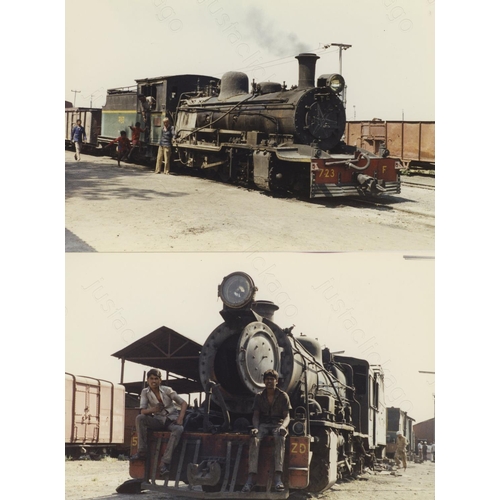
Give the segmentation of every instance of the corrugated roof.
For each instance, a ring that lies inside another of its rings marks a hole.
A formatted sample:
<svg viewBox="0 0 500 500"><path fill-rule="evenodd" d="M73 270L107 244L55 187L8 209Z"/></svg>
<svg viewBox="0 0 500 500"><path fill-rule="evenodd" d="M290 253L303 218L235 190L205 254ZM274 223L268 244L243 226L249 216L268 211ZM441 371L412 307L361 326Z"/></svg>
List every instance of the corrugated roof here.
<svg viewBox="0 0 500 500"><path fill-rule="evenodd" d="M198 363L202 346L196 342L182 335L167 327L163 326L143 337L121 350L111 355L117 358L166 371L194 381L199 382L199 370Z"/></svg>

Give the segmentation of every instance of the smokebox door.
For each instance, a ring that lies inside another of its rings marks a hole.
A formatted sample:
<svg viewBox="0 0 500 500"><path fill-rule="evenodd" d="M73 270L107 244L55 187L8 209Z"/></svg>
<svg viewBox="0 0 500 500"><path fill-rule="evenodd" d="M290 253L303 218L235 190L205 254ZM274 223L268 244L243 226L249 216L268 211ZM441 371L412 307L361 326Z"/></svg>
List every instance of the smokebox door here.
<svg viewBox="0 0 500 500"><path fill-rule="evenodd" d="M262 322L252 322L246 326L240 336L238 343L237 366L241 379L249 390L256 393L264 389L263 375L266 370L273 369L280 373L280 349L276 337L270 328Z"/></svg>

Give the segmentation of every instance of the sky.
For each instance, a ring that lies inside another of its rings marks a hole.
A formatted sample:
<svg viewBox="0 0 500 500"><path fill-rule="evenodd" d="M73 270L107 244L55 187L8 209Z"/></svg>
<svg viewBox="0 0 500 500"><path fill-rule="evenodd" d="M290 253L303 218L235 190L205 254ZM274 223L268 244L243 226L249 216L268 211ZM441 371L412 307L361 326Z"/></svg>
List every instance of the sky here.
<svg viewBox="0 0 500 500"><path fill-rule="evenodd" d="M316 75L340 72L338 47L323 48L328 44L339 43L352 46L342 52L342 71L347 87L347 119L369 120L376 117L389 120L424 120L434 120L434 0L310 0L305 3L301 0L274 1L260 0L86 0L82 2L66 1L66 40L65 99L78 105L100 107L105 103L106 89L134 85L136 79L186 73L211 75L220 78L224 72L236 70L246 72L251 80L285 82L289 86L297 84L298 72L296 55L301 52L314 52L321 57L317 62Z"/></svg>
<svg viewBox="0 0 500 500"><path fill-rule="evenodd" d="M345 351L345 355L367 359L373 364L382 364L386 381L386 405L404 408L417 422L434 417L434 375L419 374L419 371L435 371L434 320L434 260L427 258L407 259L400 253L325 254L305 253L263 253L251 247L240 253L130 254L66 254L66 371L75 375L84 375L120 382L120 361L110 355L164 325L201 344L223 320L219 314L223 303L217 298L217 287L225 276L237 270L250 274L258 288L257 299L271 300L281 306L275 316L275 322L282 327L295 326L293 333L309 335L334 351ZM127 362L125 370L125 381L140 381L145 367Z"/></svg>

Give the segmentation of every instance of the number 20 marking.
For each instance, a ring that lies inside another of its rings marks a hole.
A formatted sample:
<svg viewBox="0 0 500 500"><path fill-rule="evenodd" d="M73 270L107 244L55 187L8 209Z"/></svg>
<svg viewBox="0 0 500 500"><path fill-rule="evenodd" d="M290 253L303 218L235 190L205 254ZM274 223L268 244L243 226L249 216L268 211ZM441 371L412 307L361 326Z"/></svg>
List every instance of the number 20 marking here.
<svg viewBox="0 0 500 500"><path fill-rule="evenodd" d="M306 453L306 445L303 443L292 443L291 453L295 454L300 453L298 454L302 454ZM297 447L299 448L297 451Z"/></svg>

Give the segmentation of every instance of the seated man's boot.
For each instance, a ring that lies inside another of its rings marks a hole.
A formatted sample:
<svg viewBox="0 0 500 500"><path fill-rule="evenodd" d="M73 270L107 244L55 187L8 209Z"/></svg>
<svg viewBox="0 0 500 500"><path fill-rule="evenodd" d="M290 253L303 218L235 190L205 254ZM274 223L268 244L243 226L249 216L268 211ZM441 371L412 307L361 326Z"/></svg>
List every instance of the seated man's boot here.
<svg viewBox="0 0 500 500"><path fill-rule="evenodd" d="M241 491L244 493L248 493L252 491L255 486L255 474L251 473L250 473L247 480L246 484L243 487Z"/></svg>
<svg viewBox="0 0 500 500"><path fill-rule="evenodd" d="M275 472L274 483L274 489L276 492L280 492L284 491L285 488L281 478L281 472L277 471Z"/></svg>

